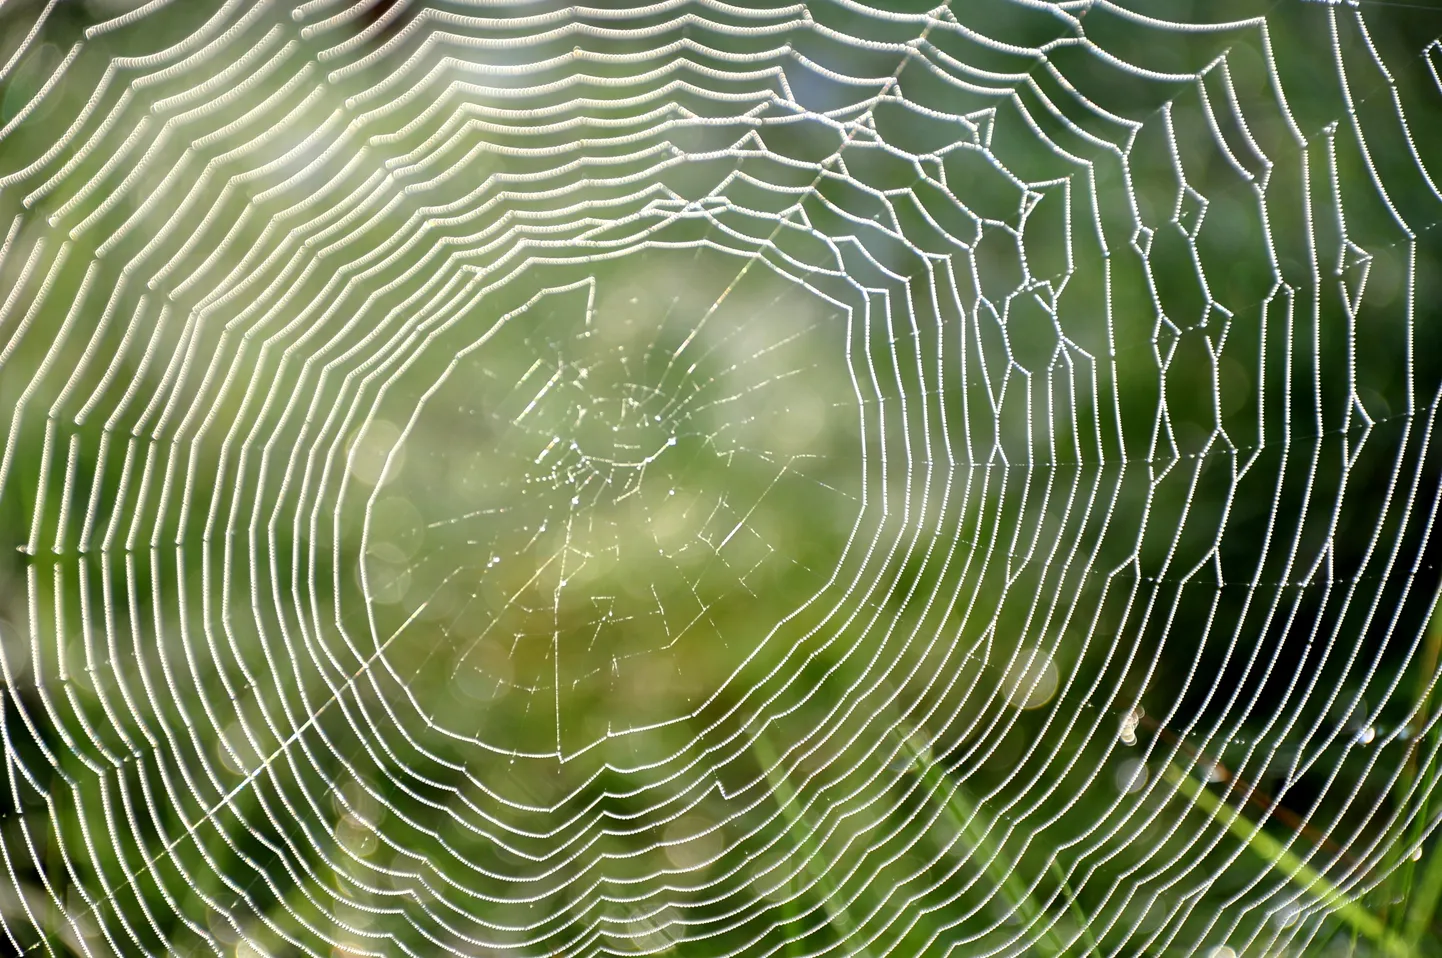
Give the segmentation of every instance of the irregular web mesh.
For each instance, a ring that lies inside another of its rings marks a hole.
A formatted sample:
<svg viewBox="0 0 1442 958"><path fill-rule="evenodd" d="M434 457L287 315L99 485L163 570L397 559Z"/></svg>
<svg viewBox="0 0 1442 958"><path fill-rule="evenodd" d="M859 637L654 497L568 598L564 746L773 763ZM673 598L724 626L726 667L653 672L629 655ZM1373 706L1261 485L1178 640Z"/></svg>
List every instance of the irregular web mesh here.
<svg viewBox="0 0 1442 958"><path fill-rule="evenodd" d="M1433 938L1437 667L1438 336L1442 18L1423 4L1093 0L532 2L381 0L7 0L0 5L0 670L3 674L0 923L6 955L1164 955L1403 954Z"/></svg>

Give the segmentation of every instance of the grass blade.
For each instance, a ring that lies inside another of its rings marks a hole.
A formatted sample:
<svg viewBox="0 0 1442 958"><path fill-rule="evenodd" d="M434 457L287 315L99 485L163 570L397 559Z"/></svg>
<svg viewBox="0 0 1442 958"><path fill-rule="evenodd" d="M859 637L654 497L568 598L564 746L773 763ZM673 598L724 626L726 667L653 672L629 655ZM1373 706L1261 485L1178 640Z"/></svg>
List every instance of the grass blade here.
<svg viewBox="0 0 1442 958"><path fill-rule="evenodd" d="M1001 893L1009 899L1028 927L1043 919L1043 911L1021 880L1009 859L1002 855L990 837L990 824L960 784L952 780L943 767L916 747L910 738L903 740L904 748L915 764L930 795L942 801L944 812L949 824L985 863L986 872ZM1052 924L1044 938L1033 945L1045 955L1063 955L1069 947ZM1088 945L1087 954L1096 951L1096 944L1090 937L1085 921L1063 878L1061 884ZM1053 877L1060 877L1060 870L1053 861Z"/></svg>
<svg viewBox="0 0 1442 958"><path fill-rule="evenodd" d="M1404 933L1411 947L1415 949L1426 938L1439 899L1442 895L1442 856L1435 848L1431 855L1407 915Z"/></svg>
<svg viewBox="0 0 1442 958"><path fill-rule="evenodd" d="M1385 954L1398 958L1415 958L1416 952L1408 942L1388 928L1379 918L1340 891L1325 877L1307 864L1287 848L1174 764L1169 764L1164 775L1194 806L1225 826L1231 834L1246 843L1252 852L1305 891L1329 907L1334 915Z"/></svg>
<svg viewBox="0 0 1442 958"><path fill-rule="evenodd" d="M756 735L751 744L788 826L788 834L795 836L795 843L808 872L821 895L823 907L834 930L843 941L850 941L858 928L841 905L839 890L831 879L821 847L815 838L816 830L805 818L804 812L774 750L763 735ZM868 953L862 950L857 953L865 958Z"/></svg>
<svg viewBox="0 0 1442 958"><path fill-rule="evenodd" d="M1442 855L1434 848L1414 897L1413 887L1415 864L1411 859L1400 863L1401 899L1409 905L1406 915L1404 933L1414 949L1422 942L1435 915L1439 898L1442 894ZM1432 681L1442 650L1442 611L1435 613L1429 625L1421 666L1417 672L1412 721L1418 729L1426 729L1433 688ZM1422 772L1427 778L1409 847L1419 847L1430 815L1429 798L1437 784L1438 766L1433 761ZM1416 767L1417 758L1426 752L1428 736L1419 732L1404 766L1397 787L1397 794L1406 795L1411 791L1418 771ZM1399 841L1394 848L1394 854L1404 847Z"/></svg>

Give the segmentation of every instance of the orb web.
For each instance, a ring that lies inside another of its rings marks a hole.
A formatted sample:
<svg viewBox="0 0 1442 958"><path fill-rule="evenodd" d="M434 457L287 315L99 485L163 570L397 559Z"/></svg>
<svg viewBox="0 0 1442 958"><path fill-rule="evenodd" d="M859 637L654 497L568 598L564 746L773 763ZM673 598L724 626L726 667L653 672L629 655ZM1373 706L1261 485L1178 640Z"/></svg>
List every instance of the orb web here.
<svg viewBox="0 0 1442 958"><path fill-rule="evenodd" d="M36 2L0 4L0 531L0 741L0 924L7 953L255 955L989 955L1426 953L1442 876L1434 855L1437 453L1436 180L1442 17L1420 5L1340 2L1114 4L1104 0L790 3L306 2Z"/></svg>

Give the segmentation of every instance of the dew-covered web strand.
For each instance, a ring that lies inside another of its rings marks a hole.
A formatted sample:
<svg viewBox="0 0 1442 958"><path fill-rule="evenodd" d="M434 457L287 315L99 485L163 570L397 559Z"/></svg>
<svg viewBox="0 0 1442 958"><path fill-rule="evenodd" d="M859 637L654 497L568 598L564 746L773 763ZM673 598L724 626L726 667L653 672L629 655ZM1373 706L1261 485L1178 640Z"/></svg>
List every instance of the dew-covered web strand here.
<svg viewBox="0 0 1442 958"><path fill-rule="evenodd" d="M1336 905L1249 860L1247 844L1229 841L1226 828L1187 829L1173 812L1178 791L1169 773L1202 778L1203 787L1212 787L1201 757L1226 752L1232 778L1216 791L1246 808L1258 759L1291 747L1286 780L1322 771L1321 792L1331 818L1319 818L1322 834L1341 836L1324 864L1311 849L1299 857L1326 872L1346 894L1364 892L1381 880L1366 873L1370 862L1382 862L1387 835L1418 820L1431 785L1415 777L1389 822L1370 839L1359 828L1340 833L1344 814L1360 815L1364 825L1381 813L1363 787L1382 782L1390 789L1401 768L1389 768L1380 745L1400 741L1401 725L1364 741L1343 721L1325 725L1324 716L1378 687L1384 704L1397 694L1401 673L1383 677L1377 648L1349 640L1343 626L1354 621L1369 636L1387 619L1381 645L1401 643L1410 663L1424 636L1395 636L1424 604L1430 613L1426 589L1412 589L1429 569L1421 551L1410 554L1409 528L1428 538L1435 503L1424 471L1434 404L1415 401L1418 370L1410 338L1417 266L1414 245L1406 268L1406 411L1377 418L1360 406L1364 419L1359 425L1349 403L1340 423L1322 405L1319 365L1311 383L1287 353L1284 399L1316 400L1315 436L1285 416L1281 443L1262 432L1266 425L1260 401L1257 412L1259 438L1254 448L1238 447L1217 424L1198 452L1179 443L1179 421L1164 403L1157 409L1150 452L1130 459L1121 445L1119 470L1149 469L1140 507L1119 482L1104 478L1102 464L1111 463L1105 430L1106 404L1115 407L1117 441L1147 427L1139 412L1129 405L1126 423L1118 396L1118 369L1142 368L1159 335L1149 342L1116 338L1109 297L1106 302L1106 357L1083 346L1067 301L1057 289L1048 305L1027 256L1026 220L1038 203L1055 202L1050 182L1027 183L986 148L985 164L1037 198L1020 212L1021 226L1012 231L1022 277L1034 285L1005 292L999 300L985 290L993 275L977 268L976 248L929 220L959 252L937 253L898 225L909 202L930 216L916 188L879 190L859 173L875 140L885 142L871 123L879 107L889 100L937 111L944 103L915 104L892 95L900 89L903 69L918 58L955 90L977 91L951 72L958 65L995 86L1009 86L1018 113L1032 119L1016 90L1023 85L1040 95L1036 67L1046 67L1047 77L1066 79L1048 53L1064 46L1095 50L1079 28L1082 17L1103 11L1165 34L1205 31L1125 13L1104 3L1055 11L1066 23L1062 37L1029 51L1031 62L1024 74L975 71L930 40L935 30L986 43L992 53L1017 51L964 26L943 6L911 21L924 24L917 39L891 45L905 49L892 76L865 98L828 114L806 110L777 76L794 117L839 134L841 143L814 167L808 184L779 190L791 201L781 213L759 213L726 190L768 187L765 176L741 175L747 160L796 162L758 137L730 147L731 174L703 202L652 192L675 211L700 212L706 200L704 240L689 242L693 268L700 269L724 249L734 277L693 316L678 314L674 297L645 345L631 358L648 370L651 354L670 352L656 381L641 382L628 374L622 388L671 399L658 415L684 425L703 408L682 408L702 386L688 382L693 367L763 326L778 300L718 333L712 327L729 320L726 310L758 266L778 271L809 290L849 262L884 279L846 277L864 299L865 349L847 364L866 369L856 395L876 435L862 431L860 520L847 541L848 583L839 562L825 586L840 598L797 643L715 717L714 691L684 718L710 723L693 731L692 754L627 769L633 775L657 768L658 779L618 791L607 784L607 800L622 796L633 801L625 826L598 798L576 810L572 801L602 781L599 769L562 795L519 800L500 794L475 771L485 763L445 758L427 739L434 711L419 701L421 669L408 679L389 659L421 616L469 564L461 547L440 546L371 580L364 560L359 569L363 608L342 597L348 581L340 573L348 545L341 530L344 515L328 498L354 478L353 432L377 421L395 378L410 364L418 338L451 326L489 290L502 287L516 274L478 266L473 285L417 284L423 269L451 269L444 256L406 264L431 238L450 235L431 228L487 194L482 189L447 203L446 185L455 168L405 186L392 172L429 174L446 152L418 146L413 153L398 148L393 170L360 177L354 192L326 210L336 197L320 190L280 217L252 203L243 214L264 225L265 240L244 252L241 264L205 293L198 309L227 323L213 363L199 353L206 334L181 301L197 294L243 232L237 225L213 250L206 248L221 205L201 212L206 188L190 189L186 201L163 214L164 201L149 196L132 213L121 230L99 243L104 255L125 254L129 238L161 214L165 221L132 258L137 273L149 270L148 290L125 327L120 356L143 347L145 356L107 419L105 441L124 446L125 481L109 513L97 472L84 510L71 503L88 439L72 431L68 444L54 412L47 425L39 476L65 469L59 519L52 519L53 487L43 478L34 484L23 553L33 559L53 522L59 555L70 515L84 515L81 541L102 537L102 574L111 593L118 574L120 589L134 594L142 575L169 575L156 555L172 513L185 529L194 503L206 495L202 439L213 427L226 427L219 474L234 490L213 490L204 542L241 542L233 523L243 515L253 444L262 441L261 476L284 460L280 428L271 423L293 424L304 409L301 439L328 445L319 461L315 449L287 466L281 485L262 484L254 496L251 529L244 545L226 546L217 632L210 612L188 626L187 616L216 606L208 593L198 598L182 583L158 585L151 592L161 606L180 595L177 624L156 629L184 643L184 671L162 651L163 684L155 676L140 675L142 690L123 674L115 642L131 611L118 619L106 608L107 662L98 671L87 641L87 682L117 682L122 702L99 690L100 708L94 717L136 752L131 723L160 751L158 791L143 763L136 764L148 814L157 818L156 803L173 805L183 827L158 829L164 840L135 839L139 863L125 861L129 841L106 820L124 879L77 880L84 905L68 910L44 868L40 879L77 936L81 925L98 919L110 947L164 938L166 909L212 950L220 951L225 937L166 887L162 869L211 871L238 898L232 905L200 892L204 906L248 942L269 936L305 952L396 947L414 955L429 948L464 950L505 929L512 943L561 948L562 953L633 951L660 948L653 935L678 935L683 944L710 938L727 954L840 948L849 952L915 952L942 942L954 952L1014 953L1059 935L1062 948L1087 940L1088 936L1125 948L1127 944L1202 951L1214 942L1228 941L1241 951L1263 940L1307 947ZM412 19L405 4L382 11L353 39L327 47L322 59L330 65L395 29L389 37L358 59L336 64L328 77L338 85L380 70L376 87L352 93L336 117L350 119L340 137L305 111L325 99L324 91L303 92L303 69L270 94L268 115L249 114L266 129L225 156L260 184L265 169L305 162L294 180L342 155L347 141L364 141L363 153L390 133L369 137L358 131L387 113L361 113L370 104L425 113L433 76L408 89L401 72L383 72L403 61L413 77L419 60L398 38L413 39L431 29L487 31L493 22L451 14ZM78 157L103 143L103 135L92 135L76 158L51 174L67 145L91 121L84 114L40 161L1 181L25 192L27 205L49 203L53 222L73 224L72 240L92 230L143 180L163 171L162 183L184 183L192 167L163 170L168 146L144 145L154 129L121 130L123 106L100 121L122 133L124 144L98 170L85 167ZM1264 448L1281 449L1263 554L1271 554L1275 537L1282 559L1280 566L1257 561L1234 624L1217 611L1223 587L1237 583L1224 575L1217 549L1200 556L1188 554L1184 533L1208 507L1203 463L1231 463L1224 517ZM622 171L641 154L599 151L575 185L546 194L547 178L573 175L539 155L514 151L536 165L533 174L504 176L503 203L539 199L559 212L549 223L581 254L600 262L620 247L608 245L607 230L623 232L646 214L628 212L625 204L641 193L570 209L587 220L585 231L558 219L574 196L612 197L617 182L605 179L608 165ZM1331 514L1327 534L1334 537L1351 496L1349 465L1382 441L1372 432L1382 424L1400 422L1403 435L1381 484L1380 514L1345 580L1334 578L1335 549L1316 551L1304 533L1312 515ZM24 729L38 743L52 730L68 753L98 769L85 749L86 736L108 755L88 725L71 727L65 715L84 721L88 707L73 685L65 685L70 714L46 697L48 684L64 680L65 635L56 629L59 680L42 673L48 600L28 565L30 663L42 701L38 711L14 693L16 674L6 653L7 682ZM667 572L697 595L701 580L720 565L730 569L724 551L737 535L754 535L769 555L786 546L754 521L770 487L742 488L725 472L714 514L726 517L719 535L708 525L687 543L707 557L696 572L662 550ZM571 521L595 508L581 494L592 480L611 481L584 458L541 484L552 495L573 495L558 513L568 527L559 551L559 585L549 599L554 624L552 674L556 757L577 760L561 743L561 593L571 573ZM1138 720L1141 697L1160 678L1161 648L1146 649L1141 638L1160 627L1172 646L1194 641L1199 649L1181 688L1204 687L1201 708L1179 696L1158 719ZM988 323L1006 323L1032 298L1052 315L1059 338L1047 366L1027 369L1003 332L1001 357L987 356ZM25 303L57 302L67 294L56 282L65 256L85 255L79 247L34 242L17 275L15 295L0 314L0 329ZM1322 649L1307 675L1292 675L1281 700L1298 707L1274 711L1261 698L1263 685L1282 665L1280 642L1268 652L1259 640L1273 631L1273 622L1311 632ZM560 11L517 22L537 30L567 22L571 37L633 41L644 50L659 34L625 20L636 11ZM250 382L238 413L221 403L257 344L259 369L283 346L277 370L303 356L302 384L319 368L313 400ZM202 41L182 43L188 69L221 64L217 77L265 76L264 55L242 54L220 41L223 20L241 9L221 7ZM1098 220L1105 206L1118 203L1115 190L1108 196L1089 175L1090 208L1057 241L1069 264L1060 286L1085 285L1071 255L1088 243L1087 228L1094 225L1111 290L1111 237ZM326 284L336 303L379 289L342 323L337 309L312 306L304 286L313 272L276 271L287 255L308 256L308 250L336 261L354 256ZM399 577L422 574L428 562L449 565L438 584L397 626L380 629L373 607ZM787 885L797 885L766 913L772 918L751 926L746 876L752 865L746 848L795 862L767 866L762 875L789 870ZM541 902L558 876L576 871L583 901L567 905L579 929L567 933L553 917L518 918L493 911L508 902ZM510 875L479 864L482 855L420 823L425 814L508 848L518 861L545 863ZM437 867L419 880L431 890L424 899L414 891L383 887L380 876L428 859L416 842L420 833L431 836L438 855L476 874L446 873ZM249 581L261 652L276 685L248 659L233 618L232 579ZM699 783L735 768L749 750L773 758L716 805L698 793ZM403 194L415 200L404 228L380 249L368 253L360 226L382 209L401 209ZM308 43L365 15L363 5L312 20L331 6L308 5L293 12ZM538 262L551 254L528 231L525 215L456 243L530 243ZM225 846L251 838L274 857L225 865L200 840L212 825ZM776 18L800 12L791 28L839 38L844 47L887 48L890 42L821 27L803 6L775 12ZM1134 133L1161 118L1169 141L1172 168L1207 208L1204 187L1188 184L1173 127L1172 101L1144 120L1122 123ZM1087 99L1069 82L1061 106L1042 95L1045 110L1076 133L1083 132L1064 115L1074 107L1116 121L1102 103ZM1206 297L1232 332L1298 288L1276 285L1258 304L1228 309ZM858 185L887 214L870 220L824 192L824 183ZM92 261L63 323L54 326L55 350L71 335L92 292L99 260ZM1336 479L1320 471L1321 453L1307 451L1330 435L1347 438L1349 464ZM782 243L792 232L822 241L831 263L801 263ZM1213 610L1200 620L1188 622L1183 592L1216 578ZM769 463L772 483L786 479L791 461L750 438L734 448ZM1271 19L1290 12L1274 3L1250 23L1261 28L1266 73L1279 91L1278 68L1267 39ZM199 118L214 110L216 83L203 79L190 94L171 94L174 103L198 104L190 115ZM1139 194L1152 192L1133 176L1127 152L1115 154L1123 161L1125 197L1133 222L1142 227ZM1167 337L1205 332L1177 317L1164 318L1162 295L1154 284L1146 291ZM34 309L12 331L0 363L14 362L16 345L26 336L48 334ZM338 906L367 895L404 904L366 919ZM115 377L127 375L113 362L74 423L101 409ZM507 748L478 728L452 739L520 760L522 750ZM454 684L469 652L459 612L439 633L463 653L449 679ZM1140 508L1140 530L1129 553L1103 550ZM1341 597L1330 621L1305 606L1306 590L1324 583L1322 610L1334 591ZM281 901L288 886L314 913L304 916L289 904L269 912L256 896L263 889ZM747 31L705 19L706 12L736 13L719 4L696 4L706 28L740 41ZM1222 646L1221 661L1241 670L1241 681L1199 664L1204 646ZM800 75L824 71L820 60L799 58L790 45L774 56ZM486 64L495 41L455 44L463 52L451 62ZM0 480L24 484L12 426ZM830 235L809 221L803 206L817 199L817 213L835 217L849 233ZM1285 491L1297 471L1309 476L1294 516L1283 516ZM728 217L774 217L760 239L727 225ZM1032 122L1036 150L1071 162L1075 158ZM188 133L183 126L166 126L173 141L225 143L224 133ZM1249 133L1225 60L1221 73L1228 109ZM1379 191L1381 174L1371 164L1357 112L1370 96L1357 100L1351 127ZM1161 227L1131 238L1150 277L1153 244ZM538 830L511 815L566 812L563 823ZM570 68L560 61L536 70L521 56L523 84ZM640 254L675 246L638 232L626 251ZM360 496L368 516L386 483L348 492L349 509ZM1328 17L1337 69L1345 75L1335 7L1316 15ZM1215 352L1207 360L1213 412L1218 410L1221 369ZM276 529L293 526L296 543L307 542L305 562L277 539ZM331 845L325 805L333 797L346 809ZM65 846L104 876L95 844ZM939 184L947 200L966 210L966 183ZM10 761L37 793L48 794L16 750ZM177 564L214 561L210 547L177 552ZM1325 195L1321 167L1302 161L1313 195ZM1290 350L1307 327L1289 317L1279 318ZM726 373L761 367L765 351L746 352ZM852 4L834 6L893 25L902 19ZM14 222L4 257L13 271L23 217ZM945 321L926 312L950 296L960 318ZM1285 850L1313 826L1314 808L1284 838ZM705 98L707 86L742 60L720 66L691 87ZM72 784L59 798L80 808L87 798L85 784ZM202 741L207 724L218 733L222 756L210 757ZM663 114L656 114L635 141L662 137ZM1309 222L1310 261L1316 269L1327 258L1316 249L1318 226ZM667 637L673 626L658 589L652 584L660 622ZM325 540L329 535L335 574L328 584L315 575L326 567ZM1114 57L1139 87L1156 77ZM662 345L674 322L688 326L677 348ZM937 842L932 834L958 814L961 830ZM625 878L607 871L620 861L647 862ZM52 949L43 931L32 946L11 935L17 950ZM1056 441L1059 429L1072 429L1069 465ZM814 726L798 738L785 724L804 715ZM1055 837L1057 849L1037 868L1034 851ZM409 697L427 727L416 728L399 697ZM376 640L369 649L349 632L363 623ZM1406 127L1397 85L1387 76L1398 121ZM801 662L824 666L821 677L790 672ZM936 325L935 372L922 361ZM1233 888L1229 898L1200 904L1215 886ZM1005 220L977 220L978 236L988 228L1013 229ZM1118 618L1104 616L1104 604L1119 595L1123 606ZM43 928L28 899L20 897L27 924ZM761 661L759 647L729 671L733 679L752 661ZM1420 447L1413 441L1415 410L1425 411ZM142 68L158 67L173 80L183 71L158 59ZM176 690L195 675L198 697L192 701ZM898 762L912 738L923 743L917 757ZM266 156L267 144L287 140L296 149ZM1258 190L1258 209L1265 218L1275 197ZM117 778L128 814L134 815L129 784ZM270 325L289 310L300 311L282 331ZM217 667L220 689L203 681L207 664ZM1282 114L1298 143L1305 143L1283 101ZM675 830L705 809L716 819ZM145 525L153 520L152 555L144 557ZM1164 364L1154 375L1165 390L1174 370ZM255 308L238 308L238 294L256 292ZM177 853L194 843L201 860L188 863ZM370 856L397 854L363 864L359 878L345 871ZM256 536L260 516L270 511L264 546ZM329 870L337 874L344 893L323 887ZM604 142L604 123L577 125ZM289 214L312 205L322 210L308 221ZM237 782L226 786L226 775L212 763L240 770ZM112 791L91 792L88 801L111 805ZM1102 598L1088 607L1081 589L1098 587ZM58 79L44 84L34 103L60 89ZM171 242L175 251L162 265L149 262ZM1358 767L1348 754L1377 742ZM161 16L167 6L151 4L135 16ZM1357 345L1357 324L1343 332L1349 351ZM56 565L55 620L64 604ZM704 407L708 415L724 415L730 410L718 401ZM1206 137L1220 137L1215 116L1207 115ZM1257 376L1254 390L1260 400L1273 386ZM189 441L186 465L177 472L178 447ZM265 4L239 16L260 24ZM153 904L140 889L159 884L160 899ZM804 369L761 378L759 389ZM80 595L85 629L90 633L88 595ZM240 810L241 799L253 792L260 807ZM21 53L41 36L38 26L21 42ZM345 170L355 172L369 159L346 158ZM901 576L908 563L927 571L927 576ZM143 99L144 84L131 84L125 96ZM438 769L465 785L444 784L433 776ZM257 592L258 577L271 579L270 596ZM1277 251L1268 235L1268 254L1279 277ZM121 443L128 418L138 417L130 439ZM634 846L623 853L610 845L624 836ZM222 374L227 350L238 350L228 374ZM524 687L527 699L543 697L541 685ZM514 597L523 614L543 607ZM296 687L292 693L279 678L289 668ZM1322 667L1334 662L1351 688ZM1259 909L1288 921L1253 920ZM722 435L717 427L701 428L713 444ZM953 258L971 260L971 271L954 269ZM325 589L335 590L332 628ZM524 843L543 838L551 844L542 852ZM1159 541L1163 560L1143 558ZM964 440L965 458L957 460L953 441ZM287 563L293 562L289 595L284 594ZM1370 247L1391 256L1397 242ZM114 20L107 29L118 30L136 17ZM15 403L17 424L30 392ZM229 498L228 520L221 530L222 502ZM360 791L347 798L341 786L353 782ZM959 392L961 407L947 406L946 397ZM215 183L228 169L224 163L205 167L217 171ZM240 700L249 696L254 704L248 719ZM384 296L404 296L404 303L389 307ZM337 172L328 184L345 184L346 171ZM42 363L32 384L52 374ZM112 562L123 539L123 568ZM1000 597L989 596L982 583L995 583ZM529 122L520 112L511 115L519 129ZM607 20L606 33L584 19ZM279 40L248 47L273 51ZM179 765L179 779L166 770L166 761ZM1431 186L1414 143L1413 158ZM638 740L639 727L628 727L626 739ZM759 599L740 575L737 586ZM323 785L317 789L303 777L314 774ZM1071 920L1083 899L1088 913ZM986 404L967 390L986 390ZM563 375L566 359L559 357L555 375ZM1403 577L1401 591L1382 593ZM1254 828L1272 827L1265 813ZM595 55L576 56L575 63L593 62ZM1025 714L1046 708L1036 723ZM874 517L876 529L864 529L862 521ZM282 106L293 93L300 106ZM658 5L655 10L683 9L682 5ZM577 143L559 148L580 155ZM36 857L25 825L29 857ZM1138 675L1127 688L1121 676ZM1371 715L1380 715L1382 706L1372 703Z"/></svg>
<svg viewBox="0 0 1442 958"><path fill-rule="evenodd" d="M857 130L866 125L875 105L849 124L851 128L843 137L842 142L832 154L821 163L814 178L798 195L796 202L777 222L769 235L757 245L757 252L746 259L734 278L698 319L693 322L687 335L670 355L655 387L658 391L664 389L682 355L696 340L706 325L742 282L767 249L771 248L794 214L815 191L857 135ZM910 58L909 53L902 60L875 100L885 97L898 80ZM558 671L555 676L558 735L560 719L560 679ZM930 20L915 43L924 42L934 20ZM551 654L558 667L561 652L557 649ZM674 300L662 322L662 328L674 305ZM737 528L747 520L744 515ZM934 11L928 17L935 17L938 11Z"/></svg>

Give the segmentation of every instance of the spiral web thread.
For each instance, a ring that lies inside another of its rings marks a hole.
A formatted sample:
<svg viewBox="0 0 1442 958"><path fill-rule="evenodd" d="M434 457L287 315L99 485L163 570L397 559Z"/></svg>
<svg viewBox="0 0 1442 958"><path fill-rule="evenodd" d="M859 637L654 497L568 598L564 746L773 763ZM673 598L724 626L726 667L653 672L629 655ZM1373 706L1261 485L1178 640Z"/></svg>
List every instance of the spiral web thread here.
<svg viewBox="0 0 1442 958"><path fill-rule="evenodd" d="M15 546L0 574L5 763L0 914L8 954L1309 954L1347 940L1401 954L1404 938L1355 916L1402 911L1433 835L1437 462L1431 445L1439 369L1428 303L1435 222L1442 19L1421 7L1300 2L1174 5L1139 13L1107 2L817 3L189 3L0 4L0 275L0 524Z"/></svg>

